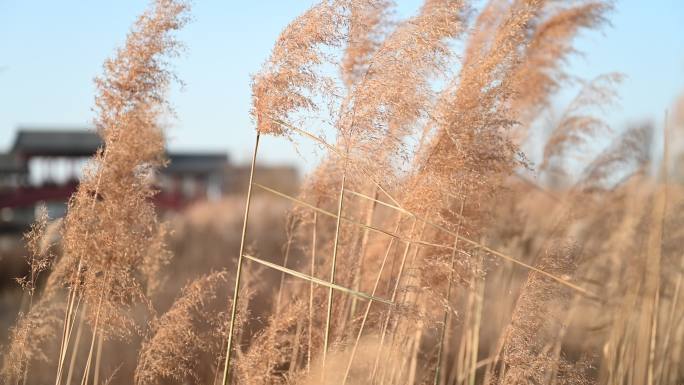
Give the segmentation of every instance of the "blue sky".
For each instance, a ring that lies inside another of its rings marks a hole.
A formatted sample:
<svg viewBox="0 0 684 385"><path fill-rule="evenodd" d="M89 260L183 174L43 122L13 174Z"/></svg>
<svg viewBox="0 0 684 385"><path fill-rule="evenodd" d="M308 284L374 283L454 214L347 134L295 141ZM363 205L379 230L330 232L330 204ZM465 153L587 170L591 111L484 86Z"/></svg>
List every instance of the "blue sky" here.
<svg viewBox="0 0 684 385"><path fill-rule="evenodd" d="M64 127L86 127L91 123L94 90L92 79L100 73L102 64L124 40L130 25L146 6L146 1L26 0L0 0L0 140L0 151L9 147L17 126ZM182 57L175 61L177 74L186 84L185 89L174 89L170 97L178 115L169 130L170 148L178 150L205 149L227 151L238 161L245 161L251 151L253 131L248 112L250 104L250 77L267 57L274 41L284 26L313 2L302 0L262 0L256 1L194 0L193 20L179 36L188 48ZM611 114L611 121L616 127L628 122L650 119L661 122L664 111L684 89L684 0L625 0L616 2L617 7L611 16L612 26L599 33L584 34L576 44L586 54L571 61L571 73L590 78L602 73L616 71L629 76L621 87L622 109ZM260 157L268 162L290 162L305 166L286 141L268 139ZM420 0L399 0L399 15L410 15L420 4Z"/></svg>

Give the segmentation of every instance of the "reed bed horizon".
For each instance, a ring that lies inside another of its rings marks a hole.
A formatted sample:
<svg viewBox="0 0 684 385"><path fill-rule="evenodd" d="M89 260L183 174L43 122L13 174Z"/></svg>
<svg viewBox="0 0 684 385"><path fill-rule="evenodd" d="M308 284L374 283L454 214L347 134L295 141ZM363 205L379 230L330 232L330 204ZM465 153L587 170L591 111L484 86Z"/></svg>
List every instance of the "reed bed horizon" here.
<svg viewBox="0 0 684 385"><path fill-rule="evenodd" d="M282 30L268 59L253 77L251 114L255 127L251 169L245 195L196 205L162 221L152 203L155 173L165 165L162 119L173 114L167 91L176 77L171 62L183 48L175 33L191 20L189 3L182 0L153 0L96 81L96 126L105 144L91 160L63 220L41 216L26 235L28 275L18 279L25 299L2 355L2 384L305 384L516 385L520 384L677 385L684 380L684 307L681 294L684 269L684 187L675 178L684 124L681 101L674 101L663 121L611 128L605 112L619 103L619 72L582 80L567 71L577 36L606 28L616 5L607 0L489 0L483 4L461 0L426 0L411 18L397 19L392 0L323 0L316 3ZM307 140L325 154L296 192L282 191L258 175L259 143L266 135L297 144ZM576 96L559 108L557 96L562 92ZM532 145L541 156L535 160L524 153Z"/></svg>

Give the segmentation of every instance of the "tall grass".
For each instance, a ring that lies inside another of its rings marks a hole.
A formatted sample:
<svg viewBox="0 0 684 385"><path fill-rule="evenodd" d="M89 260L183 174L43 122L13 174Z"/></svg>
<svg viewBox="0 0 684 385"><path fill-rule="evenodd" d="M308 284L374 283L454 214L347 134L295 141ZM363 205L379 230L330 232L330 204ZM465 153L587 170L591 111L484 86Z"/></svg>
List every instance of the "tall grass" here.
<svg viewBox="0 0 684 385"><path fill-rule="evenodd" d="M606 74L593 79L576 79L566 68L578 34L607 25L613 4L606 1L491 0L482 5L461 0L426 0L414 16L398 21L389 0L324 0L312 6L283 30L264 66L254 75L252 114L257 127L246 200L199 205L161 225L152 205L154 171L163 166L164 136L158 121L170 108L164 96L173 77L166 60L178 52L173 33L187 21L188 5L176 0L157 0L135 25L125 45L105 66L105 75L97 81L96 122L105 144L72 198L63 224L50 225L44 217L28 232L29 275L21 281L29 301L12 331L1 371L6 384L70 383L337 384L679 384L684 378L684 307L681 299L684 190L669 178L674 149L656 145L655 126L649 122L618 130L604 122L604 112L615 103L621 74ZM280 191L258 176L259 140L267 135L314 143L326 154L295 194ZM551 121L560 93L578 93ZM533 145L540 146L538 168L521 150ZM63 226L57 246L48 229ZM676 143L676 130L666 130L665 143ZM682 125L678 109L671 125Z"/></svg>

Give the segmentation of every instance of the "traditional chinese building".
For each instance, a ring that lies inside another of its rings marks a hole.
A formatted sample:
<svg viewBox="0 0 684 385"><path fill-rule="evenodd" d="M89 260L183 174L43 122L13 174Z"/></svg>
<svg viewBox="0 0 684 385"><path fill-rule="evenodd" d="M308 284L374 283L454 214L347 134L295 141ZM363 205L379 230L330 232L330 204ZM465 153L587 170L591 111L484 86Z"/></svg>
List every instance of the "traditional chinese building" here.
<svg viewBox="0 0 684 385"><path fill-rule="evenodd" d="M45 204L52 218L64 215L66 203L76 188L88 159L102 146L102 141L94 131L82 130L55 130L19 129L12 146L7 153L0 154L0 231L22 230L33 221L36 205ZM225 191L226 172L231 168L227 154L199 152L195 153L171 152L167 154L169 161L168 167L164 168L157 177L159 192L155 198L157 206L162 210L176 211L197 200L219 198Z"/></svg>

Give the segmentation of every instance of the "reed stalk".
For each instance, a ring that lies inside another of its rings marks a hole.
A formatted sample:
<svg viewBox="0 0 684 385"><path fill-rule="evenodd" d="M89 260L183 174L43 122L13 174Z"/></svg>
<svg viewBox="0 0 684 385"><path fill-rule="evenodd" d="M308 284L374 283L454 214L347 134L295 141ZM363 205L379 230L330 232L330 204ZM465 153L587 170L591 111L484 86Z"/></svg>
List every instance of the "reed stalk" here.
<svg viewBox="0 0 684 385"><path fill-rule="evenodd" d="M309 315L307 357L307 373L309 373L311 368L312 344L312 340L314 317L314 285L313 281L310 281L309 290ZM315 268L316 258L315 258L317 247L317 232L318 212L313 212L312 231L311 257L310 272L310 276L315 278Z"/></svg>
<svg viewBox="0 0 684 385"><path fill-rule="evenodd" d="M84 254L79 255L79 256L77 267L73 273L72 284L69 288L69 293L66 307L66 311L63 332L60 344L60 348L55 385L60 385L61 383L63 365L68 348L70 339L73 320L74 302L77 296L78 289L77 282L79 283ZM93 212L100 192L103 173L99 172L97 178L93 195L90 204L89 211ZM106 165L108 157L110 153L109 147L105 146L103 150L102 160L102 164ZM90 233L89 227L84 234L84 239L88 240ZM111 140L115 142L118 138L115 134ZM78 296L78 301L80 304L80 296Z"/></svg>
<svg viewBox="0 0 684 385"><path fill-rule="evenodd" d="M440 384L441 367L444 344L447 327L450 312L450 304L452 287L452 283L454 278L454 274L456 259L456 252L458 245L458 236L455 236L454 245L451 256L450 265L451 270L449 272L447 286L446 299L445 297L446 307L442 322L443 325L441 329L438 344L437 362L433 384L438 385ZM462 199L459 211L459 220L457 225L456 234L460 233L461 224L465 200Z"/></svg>
<svg viewBox="0 0 684 385"><path fill-rule="evenodd" d="M552 359L553 361L553 367L545 381L551 385L557 385L558 381L559 365L562 355L561 356L562 344L567 334L569 327L569 325L578 309L579 300L578 296L574 296L572 303L570 303L568 312L567 313L554 342Z"/></svg>
<svg viewBox="0 0 684 385"><path fill-rule="evenodd" d="M602 297L594 293L562 278L537 268L518 259L498 251L478 242L465 237L461 235L457 235L452 231L440 225L430 221L402 207L400 203L375 180L371 174L362 168L365 175L371 178L379 190L385 194L389 199L393 201L396 207L435 229L451 235L457 236L460 240L491 255L498 257L523 267L528 270L534 271L550 278L557 282L585 295L588 298L598 300ZM289 128L321 144L326 148L338 155L343 159L347 159L342 151L315 135L305 130L289 125ZM260 184L259 187L316 210L330 216L334 216L334 214L321 209L316 208L309 204L268 188Z"/></svg>
<svg viewBox="0 0 684 385"><path fill-rule="evenodd" d="M371 383L375 380L379 363L380 357L382 353L385 338L391 315L391 309L388 309L387 313L386 313L382 328L380 342L376 355L371 375ZM390 302L395 303L399 287L406 263L407 257L411 248L411 243L406 243L402 256L396 280L392 292ZM416 222L417 221L413 220L409 234L413 235L415 230ZM423 225L421 232L421 235L425 229L425 226Z"/></svg>
<svg viewBox="0 0 684 385"><path fill-rule="evenodd" d="M63 367L67 352L68 352L70 338L72 330L75 324L71 319L73 314L77 314L82 298L80 295L76 298L71 298L72 294L70 290L63 328L62 339L60 345L60 349L58 363L58 368L56 382L57 385L61 384L63 373ZM75 297L75 290L74 292L73 291Z"/></svg>
<svg viewBox="0 0 684 385"><path fill-rule="evenodd" d="M669 172L668 167L669 151L668 114L666 110L663 128L663 158L660 169L660 182L655 193L652 221L652 228L649 234L648 244L647 279L646 284L647 294L653 296L653 304L649 307L651 320L650 321L651 326L648 344L649 348L647 372L647 384L652 385L656 382L655 373L656 345L658 330L661 277L661 267L663 235L665 230L665 214L667 209L668 191L668 180Z"/></svg>
<svg viewBox="0 0 684 385"><path fill-rule="evenodd" d="M80 345L81 336L83 331L84 317L85 310L87 305L84 305L84 307L81 311L80 315L77 329L76 334L76 338L74 342L74 347L71 355L70 362L67 374L66 385L70 385L73 374L76 361Z"/></svg>
<svg viewBox="0 0 684 385"><path fill-rule="evenodd" d="M88 354L81 383L81 385L86 385L90 376L91 364L97 336L100 329L100 317L102 305L105 295L105 290L109 283L108 278L108 272L106 272L97 308L95 321L93 327L90 345Z"/></svg>
<svg viewBox="0 0 684 385"><path fill-rule="evenodd" d="M287 267L288 262L291 248L293 241L294 236L293 232L296 226L295 219L291 217L288 222L287 238L282 266ZM281 273L280 281L276 300L276 304L275 311L277 315L280 310L284 288L285 280L285 274Z"/></svg>
<svg viewBox="0 0 684 385"><path fill-rule="evenodd" d="M367 246L369 239L369 232L364 229L360 245L358 265L354 274L354 278L353 289L358 291L363 272L363 262L364 264ZM376 198L370 202L370 206L366 209L364 225L369 227L372 225L373 217L375 213L376 206L376 202L378 195L377 187L374 184L373 196ZM354 318L356 311L356 298L352 298L350 313L350 319ZM394 233L396 233L395 229Z"/></svg>
<svg viewBox="0 0 684 385"><path fill-rule="evenodd" d="M336 264L341 224L346 176L346 165L345 165L339 194L337 212L337 216L331 264L330 282L331 286L335 282ZM330 341L333 298L333 288L330 286L328 293L328 297L326 321L323 350L322 355L322 369L321 378L324 382L325 374L327 352Z"/></svg>
<svg viewBox="0 0 684 385"><path fill-rule="evenodd" d="M600 296L565 279L556 275L549 273L501 252L495 250L479 242L472 240L447 229L442 226L416 215L409 211L402 209L402 211L407 213L422 223L442 232L455 236L461 241L468 244L476 249L484 251L491 255L498 257L550 278L557 282L578 292L590 299L596 300L600 300ZM366 229L407 242L442 248L451 250L454 246L441 245L403 237L372 226L367 226L362 223L349 218L342 217L341 219L362 228ZM254 185L264 190L289 200L302 206L307 207L322 214L333 218L337 218L336 214L320 208L284 193L278 191L255 182Z"/></svg>
<svg viewBox="0 0 684 385"><path fill-rule="evenodd" d="M393 305L392 301L379 297L373 296L367 293L354 291L354 290L337 284L333 284L328 281L313 277L295 270L289 269L248 254L243 254L244 258L257 263L263 266L273 269L318 285L363 299L383 303L387 305Z"/></svg>
<svg viewBox="0 0 684 385"><path fill-rule="evenodd" d="M468 373L469 385L475 385L476 381L476 371L478 367L479 338L480 336L480 327L482 319L482 315L484 300L484 293L486 282L484 278L480 279L476 279L476 286L478 289L476 295L476 305L474 326L472 336L473 341L472 343L470 367ZM483 263L482 259L480 257L478 269L482 267Z"/></svg>
<svg viewBox="0 0 684 385"><path fill-rule="evenodd" d="M240 284L241 277L246 235L247 230L254 172L259 143L260 133L257 131L250 169L249 183L247 193L239 253L236 269L235 284L231 309L231 318L228 333L228 340L226 348L226 354L223 375L222 384L227 385L230 372L231 357L232 351L234 329L237 321L237 306L239 298Z"/></svg>
<svg viewBox="0 0 684 385"><path fill-rule="evenodd" d="M100 383L99 379L100 377L101 363L103 344L103 334L101 331L98 336L96 355L95 364L94 376L93 385L97 385Z"/></svg>
<svg viewBox="0 0 684 385"><path fill-rule="evenodd" d="M421 345L424 333L425 325L425 320L419 320L415 328L414 333L412 340L413 343L408 375L408 384L415 384L417 375L418 362L421 350ZM425 311L425 303L421 301L420 306L420 311L423 312ZM401 372L397 370L396 376L400 379Z"/></svg>
<svg viewBox="0 0 684 385"><path fill-rule="evenodd" d="M661 245L665 232L665 213L667 213L668 192L669 180L669 162L670 156L669 145L670 137L668 111L666 110L664 115L663 128L663 156L660 173L663 185L662 187L664 196L663 201L663 215L661 221ZM659 366L654 374L654 378L658 379L657 383L660 383L659 379L662 374L662 367L667 357L665 354L668 347L674 311L679 294L679 288L681 284L681 273L679 273L672 301L673 305L670 314L663 339L663 354ZM653 367L656 353L656 335L658 318L656 314L654 321L654 328L651 340L651 367Z"/></svg>
<svg viewBox="0 0 684 385"><path fill-rule="evenodd" d="M71 320L75 303L76 293L76 288L70 288L67 300L61 340L57 365L57 371L55 385L60 385L63 374L62 371L65 358L69 347L70 331L72 327L72 322ZM81 263L79 260L77 271L73 272L75 276L74 281L79 274ZM78 298L78 303L80 303L80 295Z"/></svg>
<svg viewBox="0 0 684 385"><path fill-rule="evenodd" d="M293 343L293 350L289 368L288 371L288 377L292 377L295 373L298 367L299 359L300 338L302 330L302 321L300 318L297 322L296 330L294 335L292 345Z"/></svg>
<svg viewBox="0 0 684 385"><path fill-rule="evenodd" d="M468 290L467 304L465 308L466 317L463 323L457 359L455 366L458 370L455 378L456 384L474 384L478 362L477 358L479 349L479 331L481 319L482 305L484 286L484 280L477 277L477 273L483 264L480 258L475 263L473 274L472 287Z"/></svg>
<svg viewBox="0 0 684 385"><path fill-rule="evenodd" d="M369 301L367 305L358 331L352 349L345 371L342 382L342 385L346 385L349 376L362 334L370 312L372 301ZM372 289L371 295L375 296L388 258L395 240L394 238L390 238L388 245L386 249ZM400 218L397 219L397 224L394 231L397 232L399 229L400 223Z"/></svg>
<svg viewBox="0 0 684 385"><path fill-rule="evenodd" d="M684 256L680 258L680 271L678 272L670 307L666 327L663 338L663 350L661 355L662 359L657 372L661 379L665 372L664 367L670 352L671 343L672 330L675 325L675 316L679 301L682 283L682 273L684 270Z"/></svg>

